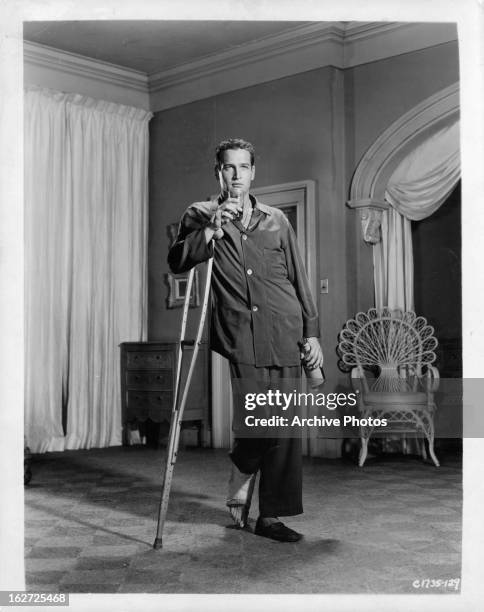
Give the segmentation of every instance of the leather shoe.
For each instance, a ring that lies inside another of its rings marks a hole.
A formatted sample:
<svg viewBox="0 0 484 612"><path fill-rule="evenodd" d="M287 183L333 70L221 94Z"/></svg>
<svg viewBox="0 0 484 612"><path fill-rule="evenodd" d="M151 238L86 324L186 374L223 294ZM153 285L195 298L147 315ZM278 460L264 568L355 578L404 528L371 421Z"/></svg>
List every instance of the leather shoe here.
<svg viewBox="0 0 484 612"><path fill-rule="evenodd" d="M280 521L266 525L265 526L258 517L255 528L254 534L281 542L298 542L303 536L295 531L286 526Z"/></svg>

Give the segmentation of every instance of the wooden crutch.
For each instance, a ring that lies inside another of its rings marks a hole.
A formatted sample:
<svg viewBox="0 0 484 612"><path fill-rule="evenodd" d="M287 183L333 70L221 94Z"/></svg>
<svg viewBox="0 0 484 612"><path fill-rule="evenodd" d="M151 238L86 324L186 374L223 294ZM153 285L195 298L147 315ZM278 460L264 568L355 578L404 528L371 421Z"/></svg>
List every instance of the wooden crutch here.
<svg viewBox="0 0 484 612"><path fill-rule="evenodd" d="M166 462L158 518L157 532L153 547L157 549L162 548L162 534L167 512L173 474L178 452L179 439L184 410L192 377L204 327L210 293L210 289L213 261L213 256L207 262L206 280L198 330L194 341L185 340L185 334L188 315L190 297L195 268L191 269L188 277L183 310L180 337L177 348L177 365L168 445L166 455ZM180 395L180 384L184 347L193 346L193 352L187 375L186 382ZM178 401L181 394L181 402Z"/></svg>

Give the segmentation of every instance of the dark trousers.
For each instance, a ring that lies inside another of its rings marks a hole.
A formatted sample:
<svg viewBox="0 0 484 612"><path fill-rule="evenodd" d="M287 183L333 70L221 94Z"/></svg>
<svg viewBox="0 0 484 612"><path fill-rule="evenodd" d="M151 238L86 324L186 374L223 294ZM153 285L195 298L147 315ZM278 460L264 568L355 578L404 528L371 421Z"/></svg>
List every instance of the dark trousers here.
<svg viewBox="0 0 484 612"><path fill-rule="evenodd" d="M291 516L303 513L302 500L302 444L300 438L278 437L236 437L229 457L242 473L253 474L260 470L259 495L259 513L261 517ZM301 375L301 366L287 367L275 367L257 368L251 365L230 363L232 381L249 394L263 389L276 388L280 380L299 379ZM245 407L240 403L241 393L234 395L234 420L246 413Z"/></svg>

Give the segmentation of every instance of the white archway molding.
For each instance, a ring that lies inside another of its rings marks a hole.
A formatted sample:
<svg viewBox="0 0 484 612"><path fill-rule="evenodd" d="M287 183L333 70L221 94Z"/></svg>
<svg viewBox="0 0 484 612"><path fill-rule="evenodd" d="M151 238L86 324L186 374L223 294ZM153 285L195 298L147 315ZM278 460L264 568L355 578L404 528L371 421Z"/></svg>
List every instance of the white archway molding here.
<svg viewBox="0 0 484 612"><path fill-rule="evenodd" d="M415 148L440 129L455 122L459 117L459 85L456 83L432 95L403 115L381 134L369 148L363 156L356 169L351 184L349 206L353 208L363 207L362 199L383 203L385 191L389 180L394 171L410 150Z"/></svg>
<svg viewBox="0 0 484 612"><path fill-rule="evenodd" d="M351 198L346 205L359 211L364 241L373 245L374 298L377 309L384 306L409 310L414 308L413 279L413 252L410 219L399 212L403 204L423 206L428 197L437 198L440 189L444 197L449 177L446 171L452 171L452 176L457 176L455 165L459 158L439 158L443 134L456 134L455 129L451 132L453 126L457 127L459 116L459 86L455 84L428 98L405 114L384 131L363 156L354 174L350 191ZM398 168L406 168L407 157L430 146L432 150L417 163L418 175L427 171L429 177L420 176L413 185L409 202L397 196L396 201L388 190L389 184ZM437 184L434 175L438 167L441 175ZM418 184L419 200L415 193ZM434 149L436 165L432 161ZM430 203L440 205L438 199Z"/></svg>

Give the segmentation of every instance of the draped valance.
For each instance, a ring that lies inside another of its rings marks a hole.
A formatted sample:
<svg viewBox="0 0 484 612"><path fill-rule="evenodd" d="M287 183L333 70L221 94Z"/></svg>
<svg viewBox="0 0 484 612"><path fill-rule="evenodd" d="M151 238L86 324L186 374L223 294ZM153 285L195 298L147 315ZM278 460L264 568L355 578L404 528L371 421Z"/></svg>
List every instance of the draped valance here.
<svg viewBox="0 0 484 612"><path fill-rule="evenodd" d="M390 204L390 208L382 213L381 230L382 240L375 245L373 250L375 291L375 303L377 307L389 306L393 308L413 309L414 305L411 221L418 221L431 215L443 204L457 183L460 177L459 122L455 122L434 133L404 157L389 179L385 194L385 200Z"/></svg>

